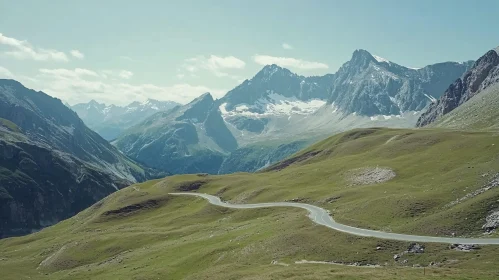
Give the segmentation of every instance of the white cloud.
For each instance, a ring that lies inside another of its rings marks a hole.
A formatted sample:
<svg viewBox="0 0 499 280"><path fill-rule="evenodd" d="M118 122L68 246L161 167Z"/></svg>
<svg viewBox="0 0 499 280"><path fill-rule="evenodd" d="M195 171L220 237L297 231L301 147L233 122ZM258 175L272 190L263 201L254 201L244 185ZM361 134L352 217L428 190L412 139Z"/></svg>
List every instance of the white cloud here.
<svg viewBox="0 0 499 280"><path fill-rule="evenodd" d="M227 73L228 70L233 70L242 69L245 67L246 63L242 60L233 56L220 57L215 55L210 55L209 57L203 56L199 56L187 59L182 67L185 71L192 73L197 72L201 70L205 70L210 72L214 75L218 77L227 77L235 79L240 77Z"/></svg>
<svg viewBox="0 0 499 280"><path fill-rule="evenodd" d="M292 47L291 45L286 43L282 43L282 48L288 50L289 50L293 49L293 45Z"/></svg>
<svg viewBox="0 0 499 280"><path fill-rule="evenodd" d="M99 75L95 72L91 70L86 69L76 68L74 70L61 68L57 69L47 69L43 68L38 70L40 71L39 72L43 74L51 76L55 76L67 78L74 78L86 76L94 77L98 77Z"/></svg>
<svg viewBox="0 0 499 280"><path fill-rule="evenodd" d="M0 67L0 78L6 78L10 79L14 78L14 77L13 73L8 70L8 69L1 66Z"/></svg>
<svg viewBox="0 0 499 280"><path fill-rule="evenodd" d="M81 60L84 59L85 55L81 52L77 50L71 50L70 52L72 56L76 58Z"/></svg>
<svg viewBox="0 0 499 280"><path fill-rule="evenodd" d="M119 74L119 78L120 77L124 79L129 79L134 75L133 72L125 70L121 70Z"/></svg>
<svg viewBox="0 0 499 280"><path fill-rule="evenodd" d="M61 62L65 62L69 60L67 56L64 52L59 51L50 49L36 48L32 46L26 41L17 40L17 39L5 36L0 32L0 44L7 46L11 48L11 50L4 52L7 55L13 57L17 59L32 59L38 61L49 61L49 60Z"/></svg>
<svg viewBox="0 0 499 280"><path fill-rule="evenodd" d="M39 69L39 74L33 78L28 79L22 78L20 81L37 90L42 90L48 94L59 98L73 104L84 102L94 99L107 104L113 104L122 105L127 104L134 100L140 101L144 101L149 98L161 100L169 100L181 103L188 103L193 99L206 92L210 92L216 97L222 97L227 91L224 89L215 89L200 85L193 85L185 83L176 84L171 86L162 86L150 84L135 84L123 82L123 80L106 78L104 72L110 70L96 71L78 68L74 69L45 69ZM114 75L120 72L110 71Z"/></svg>
<svg viewBox="0 0 499 280"><path fill-rule="evenodd" d="M241 69L245 67L245 62L233 56L221 57L211 55L209 59L208 60L209 66L215 69L225 68L228 69Z"/></svg>
<svg viewBox="0 0 499 280"><path fill-rule="evenodd" d="M265 55L255 55L253 58L256 63L262 65L267 65L276 64L283 67L287 67L305 70L328 69L329 67L328 65L323 63L317 62L308 61L294 58L284 57L277 57Z"/></svg>
<svg viewBox="0 0 499 280"><path fill-rule="evenodd" d="M122 79L130 79L134 74L133 72L126 70L102 70L98 72L101 77L105 79L115 79L113 80Z"/></svg>
<svg viewBox="0 0 499 280"><path fill-rule="evenodd" d="M178 74L175 76L179 79L183 79L185 76L185 74Z"/></svg>

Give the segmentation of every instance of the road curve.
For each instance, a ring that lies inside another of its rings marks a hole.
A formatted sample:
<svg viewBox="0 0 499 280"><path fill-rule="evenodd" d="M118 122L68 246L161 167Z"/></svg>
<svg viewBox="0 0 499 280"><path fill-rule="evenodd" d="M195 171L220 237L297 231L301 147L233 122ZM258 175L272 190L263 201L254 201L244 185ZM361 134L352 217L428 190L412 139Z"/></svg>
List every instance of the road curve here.
<svg viewBox="0 0 499 280"><path fill-rule="evenodd" d="M305 209L309 212L308 216L313 222L335 230L359 236L402 241L417 242L431 242L438 243L463 244L499 245L499 238L457 238L445 237L423 236L391 233L352 227L338 223L333 219L325 209L312 205L303 203L277 202L250 204L234 204L222 202L220 198L212 195L201 193L169 193L172 195L187 195L201 197L207 200L214 205L223 207L241 209L265 208L272 207L293 207Z"/></svg>

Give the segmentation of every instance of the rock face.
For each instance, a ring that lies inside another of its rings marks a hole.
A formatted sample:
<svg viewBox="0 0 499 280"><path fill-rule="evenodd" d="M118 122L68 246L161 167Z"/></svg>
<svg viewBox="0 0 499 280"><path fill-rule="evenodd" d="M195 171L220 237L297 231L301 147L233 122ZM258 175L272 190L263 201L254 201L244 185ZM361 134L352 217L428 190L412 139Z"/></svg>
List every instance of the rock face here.
<svg viewBox="0 0 499 280"><path fill-rule="evenodd" d="M488 87L499 82L499 55L497 50L490 50L483 56L474 63L471 69L449 86L445 92L438 101L432 103L425 113L423 113L417 123L418 127L426 126L444 115L445 115L452 111Z"/></svg>
<svg viewBox="0 0 499 280"><path fill-rule="evenodd" d="M491 232L498 228L499 226L499 211L492 211L486 218L486 223L481 227L487 232Z"/></svg>
<svg viewBox="0 0 499 280"><path fill-rule="evenodd" d="M207 173L216 174L226 155L238 147L237 141L227 127L211 94L206 93L185 106L180 106L166 112L160 112L148 118L141 123L129 129L114 142L117 147L132 158L156 168L170 171L177 174L206 172Z"/></svg>
<svg viewBox="0 0 499 280"><path fill-rule="evenodd" d="M353 54L352 59L341 67L335 75L328 103L333 104L346 114L354 113L367 116L382 115L398 115L406 111L418 111L423 109L432 101L439 97L447 87L451 83L469 69L471 62L460 63L448 62L430 65L420 69L413 69L402 66L382 58L375 56L364 50L356 50Z"/></svg>
<svg viewBox="0 0 499 280"><path fill-rule="evenodd" d="M99 103L93 100L87 103L82 103L70 106L84 122L89 127L107 140L112 140L118 137L118 135L126 129L139 123L148 117L158 112L169 110L180 104L170 101L161 101L149 99L144 102L134 102L126 106L107 105Z"/></svg>
<svg viewBox="0 0 499 280"><path fill-rule="evenodd" d="M150 178L150 170L142 168L127 158L97 134L86 127L76 114L58 100L43 93L30 90L13 80L0 80L0 237L3 237L28 233L72 216L107 195L132 183Z"/></svg>

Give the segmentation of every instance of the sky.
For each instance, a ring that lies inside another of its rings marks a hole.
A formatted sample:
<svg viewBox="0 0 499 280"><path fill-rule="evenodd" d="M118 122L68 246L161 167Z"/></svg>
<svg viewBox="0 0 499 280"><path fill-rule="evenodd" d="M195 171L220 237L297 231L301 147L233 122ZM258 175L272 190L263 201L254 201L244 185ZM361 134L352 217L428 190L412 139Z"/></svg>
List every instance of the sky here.
<svg viewBox="0 0 499 280"><path fill-rule="evenodd" d="M498 46L499 1L495 0L307 0L255 0L179 1L53 0L49 1L27 0L20 1L0 0L0 78L16 79L26 86L59 98L72 105L94 99L102 103L122 105L151 98L186 103L203 93L208 92L219 98L246 79L250 79L266 64L277 64L305 76L333 73L350 58L355 49L365 49L374 54L408 67L419 67L443 61L464 61L478 58L487 51Z"/></svg>

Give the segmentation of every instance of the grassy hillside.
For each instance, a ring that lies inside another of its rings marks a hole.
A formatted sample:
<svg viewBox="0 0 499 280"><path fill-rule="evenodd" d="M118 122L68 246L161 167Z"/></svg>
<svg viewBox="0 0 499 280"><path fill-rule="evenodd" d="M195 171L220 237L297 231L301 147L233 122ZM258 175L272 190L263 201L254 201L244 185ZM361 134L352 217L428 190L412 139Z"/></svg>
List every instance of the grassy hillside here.
<svg viewBox="0 0 499 280"><path fill-rule="evenodd" d="M445 236L480 236L488 213L499 208L499 189L493 187L471 198L469 194L486 186L496 178L498 168L499 136L489 132L467 132L432 130L363 129L351 131L329 138L262 172L254 174L241 173L221 176L181 175L135 185L115 193L74 217L30 236L0 240L0 270L4 279L18 279L23 276L40 279L317 279L331 278L352 279L421 279L423 271L419 266L437 265L426 268L427 277L451 277L455 279L496 279L499 275L494 265L499 256L499 246L484 246L474 252L460 252L441 244L425 244L425 253L406 253L397 261L392 257L407 250L409 243L351 236L313 224L302 210L281 208L245 210L234 210L216 207L199 198L169 196L171 191L197 191L218 195L233 202L302 201L330 209L336 220L346 224L395 232ZM378 184L363 183L370 173L365 171L389 170L397 175L392 179ZM381 265L377 268L324 264L298 264L302 260Z"/></svg>
<svg viewBox="0 0 499 280"><path fill-rule="evenodd" d="M435 123L429 126L457 129L490 130L499 131L499 84L490 87L485 90L440 119Z"/></svg>

